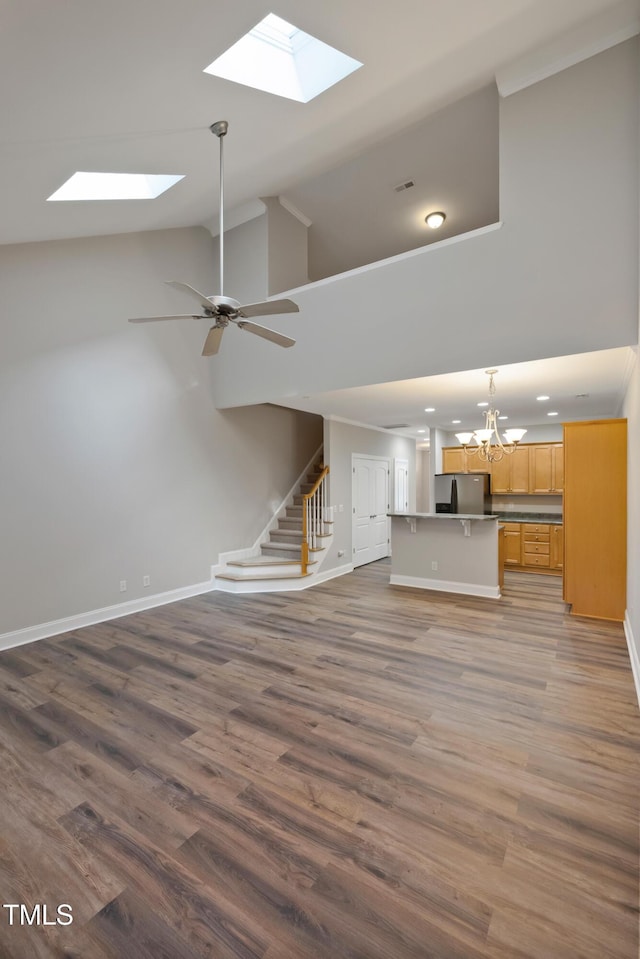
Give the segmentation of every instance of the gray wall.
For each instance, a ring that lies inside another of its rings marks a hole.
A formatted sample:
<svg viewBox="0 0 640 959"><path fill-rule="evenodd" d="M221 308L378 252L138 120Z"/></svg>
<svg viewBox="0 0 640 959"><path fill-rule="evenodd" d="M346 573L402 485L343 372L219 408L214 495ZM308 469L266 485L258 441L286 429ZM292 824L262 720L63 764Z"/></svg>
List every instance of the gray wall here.
<svg viewBox="0 0 640 959"><path fill-rule="evenodd" d="M280 293L308 283L308 228L281 205L278 197L261 198L267 207L267 242L268 288L269 296Z"/></svg>
<svg viewBox="0 0 640 959"><path fill-rule="evenodd" d="M203 290L209 287L213 242L206 230L199 228L0 247L0 288L2 292L2 348L0 352L0 495L0 634L208 580L219 552L251 545L322 439L322 419L271 406L215 411L210 397L208 374L224 364L225 342L219 356L206 361L199 355L207 328L206 321L129 325L126 317L189 310L182 297L162 283L169 278L181 279ZM144 575L151 576L151 588L143 590ZM119 592L120 580L127 580L127 592Z"/></svg>
<svg viewBox="0 0 640 959"><path fill-rule="evenodd" d="M323 564L323 571L352 562L352 455L356 454L389 458L391 471L389 491L391 508L393 503L393 458L408 460L409 482L409 511L415 511L416 493L415 479L416 471L416 455L415 440L409 438L328 418L325 422L324 435L325 461L330 466L329 489L329 503L336 508L342 506L342 512L334 513L333 544ZM345 554L341 557L337 556L340 551Z"/></svg>
<svg viewBox="0 0 640 959"><path fill-rule="evenodd" d="M262 301L268 294L268 269L267 240L268 228L266 212L261 215L230 229L224 231L224 294L245 303ZM208 295L220 292L219 269L219 236L213 238L210 288L202 291Z"/></svg>

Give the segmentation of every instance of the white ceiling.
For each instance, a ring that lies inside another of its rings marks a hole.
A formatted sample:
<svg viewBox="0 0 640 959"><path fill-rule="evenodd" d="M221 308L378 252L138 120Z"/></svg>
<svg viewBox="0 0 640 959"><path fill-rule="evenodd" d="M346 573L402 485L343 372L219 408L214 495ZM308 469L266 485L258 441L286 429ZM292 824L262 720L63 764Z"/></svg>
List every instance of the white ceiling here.
<svg viewBox="0 0 640 959"><path fill-rule="evenodd" d="M218 118L231 122L226 145L227 206L234 207L261 196L277 195L362 153L384 136L392 135L467 94L493 82L497 71L508 75L514 62L540 45L554 43L580 36L584 24L595 23L599 32L615 30L637 5L636 0L458 0L454 4L435 0L324 0L320 3L303 0L251 0L231 4L223 0L181 0L180 4L150 0L110 0L101 4L77 0L12 0L3 8L0 47L0 244L204 224L216 211L217 144L207 127ZM204 74L202 69L270 11L365 63L359 71L308 104L286 100ZM185 174L182 182L155 201L47 203L45 199L76 170Z"/></svg>
<svg viewBox="0 0 640 959"><path fill-rule="evenodd" d="M543 76L546 68L540 49L559 64L577 45L597 53L599 36L623 37L624 27L638 15L638 0L429 0L313 0L246 0L232 5L224 0L181 0L180 4L153 0L112 0L100 4L77 0L11 0L3 9L0 39L0 244L161 229L209 223L217 214L217 142L207 128L218 119L228 119L231 129L225 142L226 204L229 211L270 195L308 196L321 206L323 179L371 150L383 140L417 127L435 112L497 82L516 89L520 73ZM308 104L286 100L204 74L202 70L270 11L363 62L364 67ZM544 422L532 396L545 389L563 419L618 413L629 352L613 350L601 355L520 365L515 378L505 366L497 379L498 399L514 424ZM474 406L486 393L484 372L335 392L303 401L308 409L374 425L408 423L411 434L431 424L446 427L458 416L466 427L478 426L482 416ZM46 203L46 198L77 170L184 174L184 180L157 200L106 202ZM428 404L438 409L431 421L422 410ZM574 400L578 392L589 392L588 400Z"/></svg>
<svg viewBox="0 0 640 959"><path fill-rule="evenodd" d="M505 428L559 425L563 422L620 416L634 357L633 348L626 347L502 366L494 378L496 390L492 405L509 418L501 423ZM370 426L390 428L395 432L415 438L419 445L428 440L430 428L438 428L452 433L478 429L484 425L483 409L476 404L488 401L489 378L483 368L370 386L339 390L298 398L291 404L295 408ZM538 395L549 395L549 401L537 401ZM427 407L436 408L433 413L424 412ZM554 411L559 415L549 418L549 411Z"/></svg>

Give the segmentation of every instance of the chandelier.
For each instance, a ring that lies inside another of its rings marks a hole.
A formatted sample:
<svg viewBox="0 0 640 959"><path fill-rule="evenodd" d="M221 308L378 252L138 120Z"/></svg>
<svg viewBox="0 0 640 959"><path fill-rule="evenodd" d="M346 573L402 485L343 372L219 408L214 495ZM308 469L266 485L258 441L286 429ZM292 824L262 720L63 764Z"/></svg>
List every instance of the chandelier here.
<svg viewBox="0 0 640 959"><path fill-rule="evenodd" d="M500 411L492 406L495 391L494 375L498 372L495 368L485 371L489 378L489 407L485 412L485 428L476 430L472 432L463 432L456 434L456 437L468 454L478 454L479 458L491 463L501 460L505 454L512 454L525 433L527 429L513 428L504 431L504 443L500 436L497 423ZM470 449L471 440L475 440L476 445Z"/></svg>

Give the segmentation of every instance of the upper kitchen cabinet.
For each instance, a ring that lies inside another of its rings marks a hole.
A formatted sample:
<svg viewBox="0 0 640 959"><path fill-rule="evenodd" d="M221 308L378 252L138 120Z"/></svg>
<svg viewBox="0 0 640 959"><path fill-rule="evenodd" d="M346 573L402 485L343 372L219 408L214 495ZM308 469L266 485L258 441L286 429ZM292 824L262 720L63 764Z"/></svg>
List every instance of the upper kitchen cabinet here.
<svg viewBox="0 0 640 959"><path fill-rule="evenodd" d="M533 494L561 494L564 486L564 467L563 448L562 444L547 444L530 446L530 463L529 492Z"/></svg>
<svg viewBox="0 0 640 959"><path fill-rule="evenodd" d="M564 445L565 465L563 513L565 542L564 555L564 601L572 605L572 614L619 621L624 620L626 600L627 465L627 421L622 419L564 423Z"/></svg>
<svg viewBox="0 0 640 959"><path fill-rule="evenodd" d="M448 447L442 449L442 473L491 473L491 464L479 457L477 453L468 452L462 447Z"/></svg>
<svg viewBox="0 0 640 959"><path fill-rule="evenodd" d="M491 464L491 494L529 494L530 448L526 446L519 446L511 453L505 454L502 459Z"/></svg>
<svg viewBox="0 0 640 959"><path fill-rule="evenodd" d="M467 472L467 454L463 447L453 447L451 448L443 448L442 453L442 473L462 473Z"/></svg>

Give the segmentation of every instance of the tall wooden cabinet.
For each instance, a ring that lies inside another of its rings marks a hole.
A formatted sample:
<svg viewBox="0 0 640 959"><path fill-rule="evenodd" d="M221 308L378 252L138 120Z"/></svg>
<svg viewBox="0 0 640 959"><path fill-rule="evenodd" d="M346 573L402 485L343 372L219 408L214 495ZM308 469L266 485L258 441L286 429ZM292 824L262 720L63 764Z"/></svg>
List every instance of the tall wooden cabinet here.
<svg viewBox="0 0 640 959"><path fill-rule="evenodd" d="M564 600L572 605L573 614L620 621L624 620L626 601L627 457L627 423L625 419L580 422L564 424Z"/></svg>

